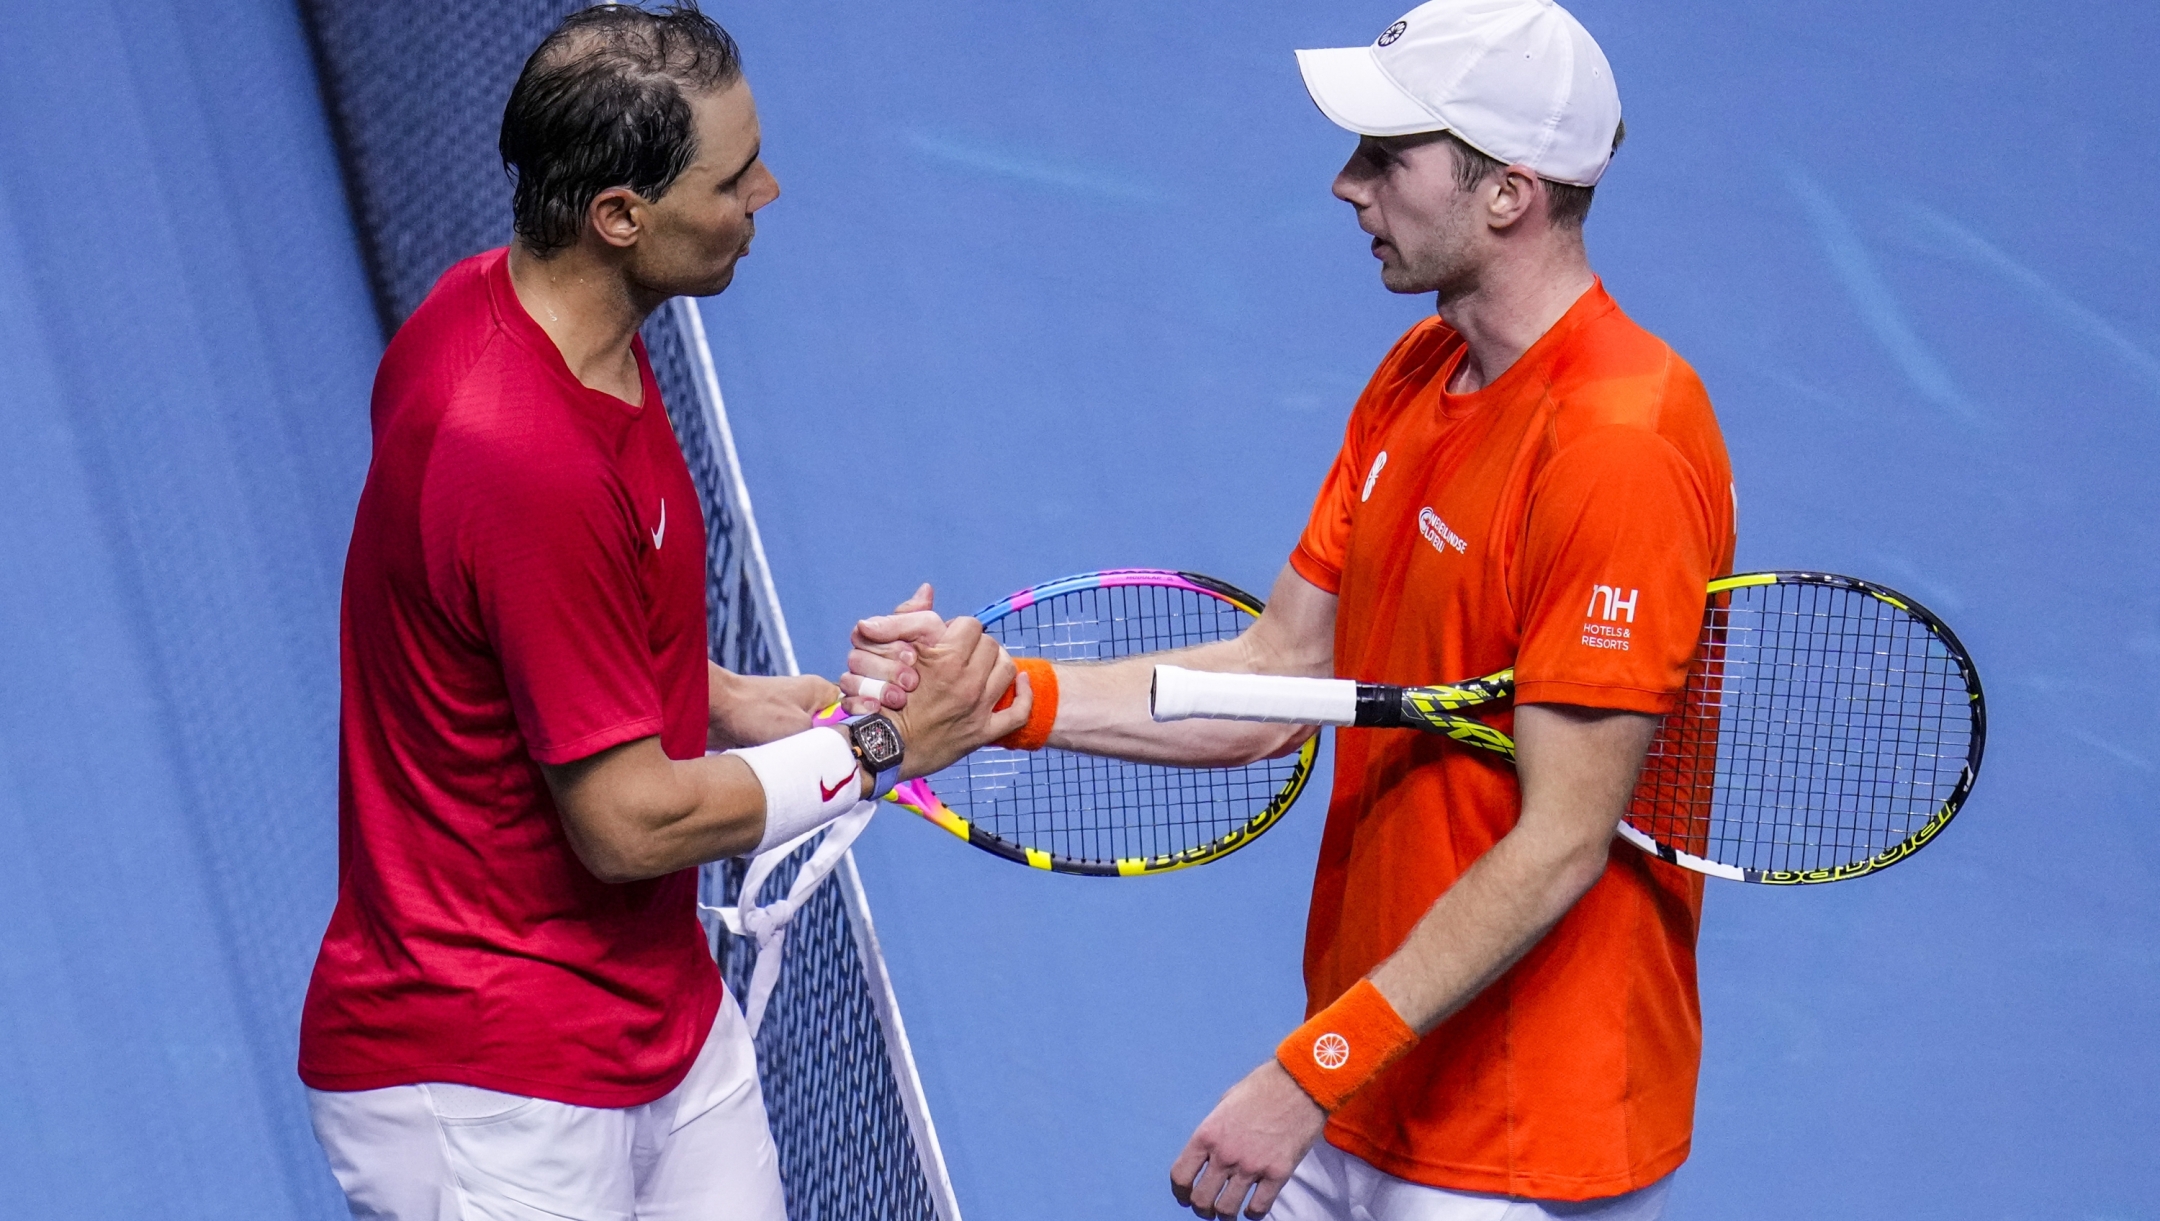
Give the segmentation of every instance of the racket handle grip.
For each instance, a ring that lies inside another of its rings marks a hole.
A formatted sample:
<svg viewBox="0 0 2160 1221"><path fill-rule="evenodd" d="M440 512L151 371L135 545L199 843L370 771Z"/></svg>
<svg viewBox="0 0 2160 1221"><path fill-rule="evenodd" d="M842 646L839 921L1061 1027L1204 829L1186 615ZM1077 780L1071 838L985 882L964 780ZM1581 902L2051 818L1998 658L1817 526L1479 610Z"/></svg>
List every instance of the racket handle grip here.
<svg viewBox="0 0 2160 1221"><path fill-rule="evenodd" d="M1151 715L1157 723L1198 718L1318 725L1348 726L1358 724L1359 686L1355 681L1194 671L1170 665L1156 665L1151 690Z"/></svg>

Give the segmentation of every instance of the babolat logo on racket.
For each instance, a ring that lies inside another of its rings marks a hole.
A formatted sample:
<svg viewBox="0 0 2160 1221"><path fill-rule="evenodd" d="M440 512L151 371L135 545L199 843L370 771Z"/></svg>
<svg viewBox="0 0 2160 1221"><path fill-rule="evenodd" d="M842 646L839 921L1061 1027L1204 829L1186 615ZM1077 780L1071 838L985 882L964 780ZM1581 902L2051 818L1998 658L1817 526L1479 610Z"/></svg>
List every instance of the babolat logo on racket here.
<svg viewBox="0 0 2160 1221"><path fill-rule="evenodd" d="M1383 47L1391 45L1400 38L1407 29L1407 21L1399 20L1384 31L1377 41L1377 45Z"/></svg>
<svg viewBox="0 0 2160 1221"><path fill-rule="evenodd" d="M1315 1041L1313 1047L1313 1059L1321 1069L1333 1070L1341 1068L1349 1061L1351 1049L1347 1039L1340 1034L1330 1032L1321 1034Z"/></svg>
<svg viewBox="0 0 2160 1221"><path fill-rule="evenodd" d="M1422 535L1438 550L1444 554L1447 548L1452 547L1457 553L1466 553L1466 542L1448 527L1432 508L1426 507L1421 510L1419 517L1419 528Z"/></svg>

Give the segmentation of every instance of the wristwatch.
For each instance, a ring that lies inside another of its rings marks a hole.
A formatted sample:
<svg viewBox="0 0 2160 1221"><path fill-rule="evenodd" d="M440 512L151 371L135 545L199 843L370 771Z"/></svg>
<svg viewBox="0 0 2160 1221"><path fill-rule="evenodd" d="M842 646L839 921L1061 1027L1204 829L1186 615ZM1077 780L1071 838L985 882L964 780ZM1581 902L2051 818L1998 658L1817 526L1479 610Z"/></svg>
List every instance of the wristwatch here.
<svg viewBox="0 0 2160 1221"><path fill-rule="evenodd" d="M869 713L850 717L844 722L852 750L864 771L873 777L873 787L867 799L875 800L888 794L899 781L904 752L904 743L895 723L882 713Z"/></svg>

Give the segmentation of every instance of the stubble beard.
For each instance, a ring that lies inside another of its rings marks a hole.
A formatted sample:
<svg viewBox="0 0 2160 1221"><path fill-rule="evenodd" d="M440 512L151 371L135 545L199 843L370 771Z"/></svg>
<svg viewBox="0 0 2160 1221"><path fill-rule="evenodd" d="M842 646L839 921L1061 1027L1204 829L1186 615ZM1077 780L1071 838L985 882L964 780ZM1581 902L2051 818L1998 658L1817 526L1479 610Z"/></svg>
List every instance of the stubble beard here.
<svg viewBox="0 0 2160 1221"><path fill-rule="evenodd" d="M1382 263L1382 282L1391 292L1407 295L1433 293L1443 302L1467 294L1475 289L1478 281L1478 270L1474 260L1467 257L1457 244L1441 239L1413 253L1404 251L1401 246L1395 246L1398 262L1393 265Z"/></svg>
<svg viewBox="0 0 2160 1221"><path fill-rule="evenodd" d="M679 296L703 297L717 295L730 285L741 257L739 245L728 250L722 264L716 264L714 256L702 251L696 256L670 258L655 266L634 269L633 274L640 288L660 298ZM667 235L678 242L686 240L686 234ZM746 244L750 237L747 230L740 240Z"/></svg>

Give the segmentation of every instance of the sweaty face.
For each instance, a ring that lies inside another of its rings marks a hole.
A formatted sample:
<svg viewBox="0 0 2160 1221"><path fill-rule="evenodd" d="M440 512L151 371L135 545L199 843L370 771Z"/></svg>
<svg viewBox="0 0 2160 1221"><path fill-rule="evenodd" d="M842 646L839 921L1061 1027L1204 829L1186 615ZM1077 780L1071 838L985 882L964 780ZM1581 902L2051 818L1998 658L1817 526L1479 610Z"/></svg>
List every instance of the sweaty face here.
<svg viewBox="0 0 2160 1221"><path fill-rule="evenodd" d="M760 158L761 131L751 93L746 82L739 81L723 89L690 97L697 138L696 157L658 201L644 205L644 227L630 269L633 279L657 295L708 296L722 291L731 282L737 260L748 253L755 226L754 214L779 196L779 184Z"/></svg>
<svg viewBox="0 0 2160 1221"><path fill-rule="evenodd" d="M1444 300L1474 288L1479 264L1477 243L1483 235L1480 191L1460 189L1455 180L1456 151L1439 133L1393 137L1364 137L1334 182L1333 193L1355 207L1360 228L1373 236L1372 251L1380 261L1383 284L1396 293L1437 292Z"/></svg>

